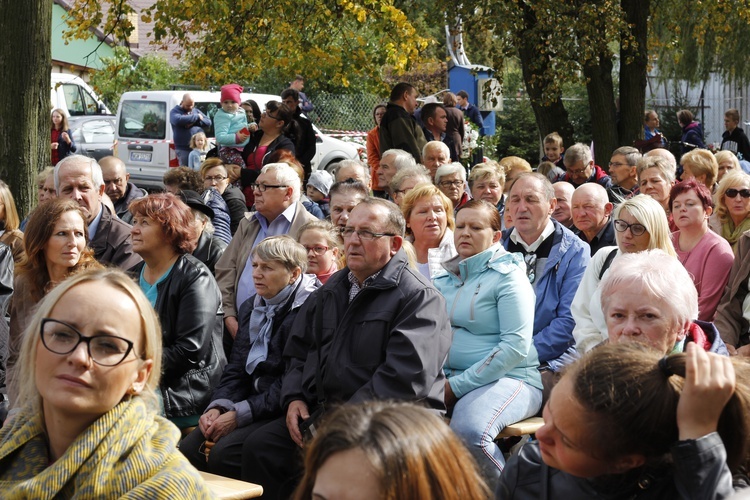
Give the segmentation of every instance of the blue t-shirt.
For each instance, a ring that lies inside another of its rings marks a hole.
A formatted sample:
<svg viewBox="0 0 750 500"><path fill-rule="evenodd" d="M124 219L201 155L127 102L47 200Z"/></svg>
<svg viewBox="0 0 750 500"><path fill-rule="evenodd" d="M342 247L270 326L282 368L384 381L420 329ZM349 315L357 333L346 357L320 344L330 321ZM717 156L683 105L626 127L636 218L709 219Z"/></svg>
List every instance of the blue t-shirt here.
<svg viewBox="0 0 750 500"><path fill-rule="evenodd" d="M144 273L146 266L144 265L140 272L139 283L141 289L144 293L154 309L156 306L156 302L158 298L158 291L157 286L162 282L168 277L172 270L173 266L172 266L160 277L153 284L149 284L144 277Z"/></svg>

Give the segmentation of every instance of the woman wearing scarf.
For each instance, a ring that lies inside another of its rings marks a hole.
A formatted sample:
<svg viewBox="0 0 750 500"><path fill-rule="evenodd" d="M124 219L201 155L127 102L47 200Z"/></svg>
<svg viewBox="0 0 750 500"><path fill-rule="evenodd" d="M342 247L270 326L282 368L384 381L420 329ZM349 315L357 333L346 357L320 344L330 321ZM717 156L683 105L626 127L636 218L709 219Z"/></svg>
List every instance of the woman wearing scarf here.
<svg viewBox="0 0 750 500"><path fill-rule="evenodd" d="M750 230L750 176L741 171L732 171L724 176L719 184L715 197L716 210L709 223L710 228L719 234L729 242L736 254L737 250L737 243L740 237L745 231Z"/></svg>
<svg viewBox="0 0 750 500"><path fill-rule="evenodd" d="M161 371L162 351L159 321L147 299L132 280L119 270L109 268L81 272L57 285L42 301L27 330L21 350L19 410L0 431L0 496L4 499L98 498L103 499L127 498L144 500L173 498L208 499L212 496L198 474L176 449L180 431L158 414L157 390Z"/></svg>
<svg viewBox="0 0 750 500"><path fill-rule="evenodd" d="M232 349L231 355L220 382L213 393L211 402L199 420L199 426L181 442L180 449L196 468L220 475L240 479L242 475L242 450L245 439L269 421L282 415L280 396L284 362L282 354L297 312L307 298L321 284L314 275L303 274L307 268L307 256L305 248L288 236L273 236L265 239L252 250L253 277L257 293L242 304L238 315L239 327ZM207 444L211 451L207 454L205 450Z"/></svg>

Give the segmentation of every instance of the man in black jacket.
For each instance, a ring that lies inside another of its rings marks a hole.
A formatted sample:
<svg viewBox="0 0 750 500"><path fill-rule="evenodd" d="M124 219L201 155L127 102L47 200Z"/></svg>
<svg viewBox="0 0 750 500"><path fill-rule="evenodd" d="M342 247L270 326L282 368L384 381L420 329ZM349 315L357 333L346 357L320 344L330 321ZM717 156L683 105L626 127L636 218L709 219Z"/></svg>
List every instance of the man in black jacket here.
<svg viewBox="0 0 750 500"><path fill-rule="evenodd" d="M327 406L378 400L403 400L417 402L441 412L445 410L444 399L445 380L442 369L451 341L451 329L444 299L434 287L410 266L402 247L405 222L398 207L390 201L370 197L355 207L342 232L348 267L335 274L305 302L296 319L284 353L288 363L282 385L281 403L287 415L262 427L244 442L242 479L264 485L264 494L271 498L288 498L301 470L296 458L304 440L299 426L322 410L324 398Z"/></svg>
<svg viewBox="0 0 750 500"><path fill-rule="evenodd" d="M295 144L295 157L302 163L305 173L305 180L307 180L312 170L311 162L316 153L316 136L311 122L303 116L299 104L299 93L291 87L282 92L281 96L283 103L287 105L294 113L294 121L297 127L292 127L293 141Z"/></svg>
<svg viewBox="0 0 750 500"><path fill-rule="evenodd" d="M413 115L418 103L417 99L419 92L410 84L401 81L392 89L389 102L386 107L386 112L380 123L380 148L381 158L383 152L392 149L401 149L411 154L418 163L420 163L422 150L427 141L422 130Z"/></svg>

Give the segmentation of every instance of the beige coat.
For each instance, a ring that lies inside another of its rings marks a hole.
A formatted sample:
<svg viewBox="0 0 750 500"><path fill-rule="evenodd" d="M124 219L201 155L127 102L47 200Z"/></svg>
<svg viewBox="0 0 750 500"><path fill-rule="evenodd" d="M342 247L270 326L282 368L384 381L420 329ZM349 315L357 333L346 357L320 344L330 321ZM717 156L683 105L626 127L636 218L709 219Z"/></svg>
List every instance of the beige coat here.
<svg viewBox="0 0 750 500"><path fill-rule="evenodd" d="M748 343L747 333L750 325L743 317L743 303L748 291L748 280L750 276L750 230L741 236L737 243L736 255L724 293L719 303L714 322L723 341L728 345L737 346Z"/></svg>
<svg viewBox="0 0 750 500"><path fill-rule="evenodd" d="M241 274L244 270L260 228L259 222L253 217L255 212L245 213L245 218L241 220L237 230L222 256L216 264L215 269L215 274L222 297L222 301L225 317L237 317L235 294ZM296 202L296 209L288 235L296 239L298 230L306 223L317 219L309 213L301 203Z"/></svg>

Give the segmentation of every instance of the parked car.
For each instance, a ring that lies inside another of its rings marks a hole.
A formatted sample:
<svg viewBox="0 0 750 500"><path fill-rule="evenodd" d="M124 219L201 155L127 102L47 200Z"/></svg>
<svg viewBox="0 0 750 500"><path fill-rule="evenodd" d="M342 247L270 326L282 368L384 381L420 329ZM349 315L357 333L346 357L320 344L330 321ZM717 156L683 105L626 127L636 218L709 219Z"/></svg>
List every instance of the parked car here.
<svg viewBox="0 0 750 500"><path fill-rule="evenodd" d="M178 163L169 116L170 110L180 103L185 90L177 91L155 91L127 92L122 95L117 112L116 141L115 155L125 162L131 181L146 189L163 188L162 179L166 169L177 167ZM357 159L359 154L358 148L351 144L329 137L315 128L316 136L316 154L312 161L313 168L330 170L330 166L344 159ZM196 108L212 119L220 106L220 92L190 91ZM262 110L269 100L282 100L277 95L242 93L241 100L253 99ZM206 127L205 133L213 145L214 127Z"/></svg>
<svg viewBox="0 0 750 500"><path fill-rule="evenodd" d="M116 117L113 115L94 115L90 116L75 116L68 118L72 133L72 137L78 148L76 152L93 158L98 160L106 156L113 155L116 131Z"/></svg>

